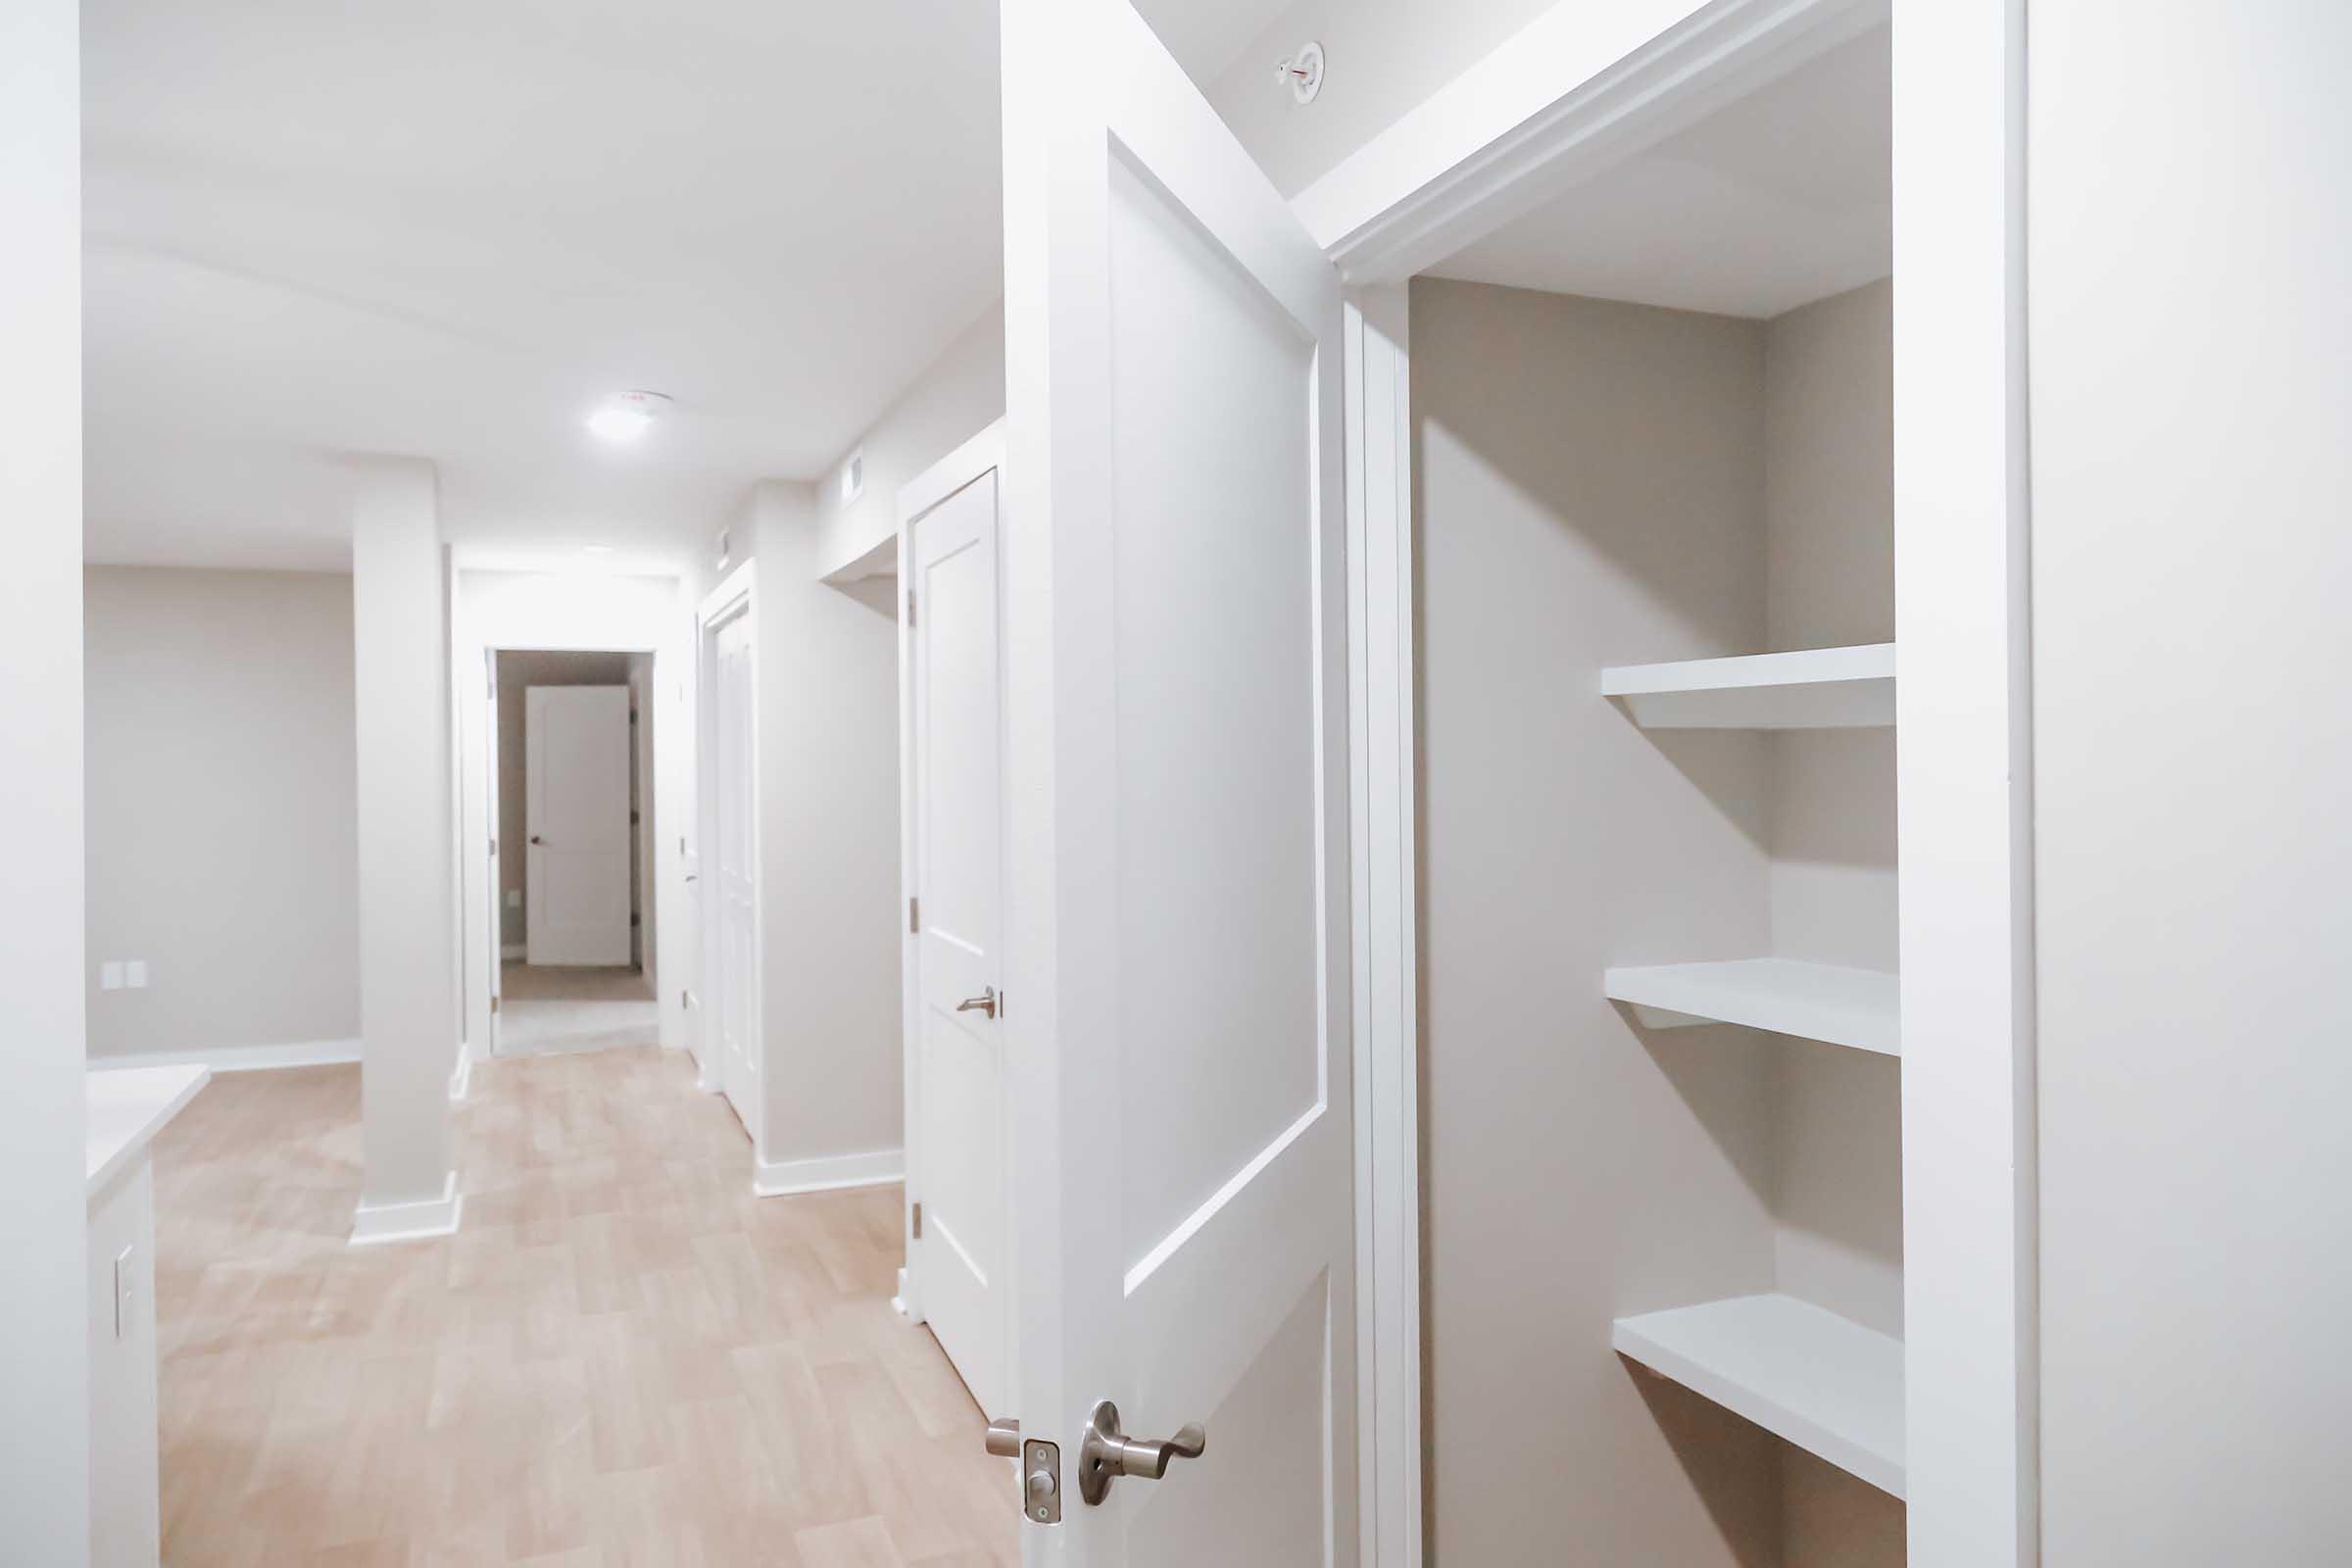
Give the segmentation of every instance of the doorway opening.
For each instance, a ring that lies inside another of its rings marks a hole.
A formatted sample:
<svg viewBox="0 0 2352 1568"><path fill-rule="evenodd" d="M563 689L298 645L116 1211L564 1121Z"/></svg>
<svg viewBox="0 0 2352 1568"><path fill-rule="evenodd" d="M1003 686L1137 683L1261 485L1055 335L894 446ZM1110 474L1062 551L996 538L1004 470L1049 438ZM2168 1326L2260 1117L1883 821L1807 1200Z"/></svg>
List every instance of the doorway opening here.
<svg viewBox="0 0 2352 1568"><path fill-rule="evenodd" d="M500 943L497 1049L501 1055L545 1054L660 1043L653 897L654 656L650 652L497 650L491 654L496 922Z"/></svg>

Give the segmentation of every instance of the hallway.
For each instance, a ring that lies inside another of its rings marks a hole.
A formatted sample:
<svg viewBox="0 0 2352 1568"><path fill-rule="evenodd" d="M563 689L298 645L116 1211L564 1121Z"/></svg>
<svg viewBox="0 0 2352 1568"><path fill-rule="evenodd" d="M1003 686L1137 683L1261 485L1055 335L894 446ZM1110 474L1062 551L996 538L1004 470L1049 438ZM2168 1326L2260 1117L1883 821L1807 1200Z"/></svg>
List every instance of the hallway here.
<svg viewBox="0 0 2352 1568"><path fill-rule="evenodd" d="M601 1050L620 1046L658 1046L661 1018L651 980L642 969L619 967L555 967L509 960L501 966L499 1051L504 1057Z"/></svg>
<svg viewBox="0 0 2352 1568"><path fill-rule="evenodd" d="M465 1224L448 1240L354 1250L345 1244L360 1178L359 1069L341 1066L221 1076L160 1140L156 1151L164 1557L176 1568L257 1564L694 1565L698 1568L972 1568L1017 1561L1009 1473L981 1451L982 1419L932 1339L891 1310L901 1204L896 1187L765 1201L751 1197L749 1148L721 1101L696 1093L685 1056L634 1048L482 1063L457 1118Z"/></svg>

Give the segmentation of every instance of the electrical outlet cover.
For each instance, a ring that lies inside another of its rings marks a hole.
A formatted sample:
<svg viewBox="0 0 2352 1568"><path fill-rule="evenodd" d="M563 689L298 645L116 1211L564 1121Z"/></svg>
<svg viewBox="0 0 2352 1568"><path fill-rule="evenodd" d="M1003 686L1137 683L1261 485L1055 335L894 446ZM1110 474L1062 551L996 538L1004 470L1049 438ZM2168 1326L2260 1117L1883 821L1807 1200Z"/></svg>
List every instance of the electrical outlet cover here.
<svg viewBox="0 0 2352 1568"><path fill-rule="evenodd" d="M125 960L123 967L125 987L129 989L141 989L148 985L148 969L146 960Z"/></svg>
<svg viewBox="0 0 2352 1568"><path fill-rule="evenodd" d="M101 990L114 991L122 989L123 984L123 963L120 960L105 960L101 966Z"/></svg>

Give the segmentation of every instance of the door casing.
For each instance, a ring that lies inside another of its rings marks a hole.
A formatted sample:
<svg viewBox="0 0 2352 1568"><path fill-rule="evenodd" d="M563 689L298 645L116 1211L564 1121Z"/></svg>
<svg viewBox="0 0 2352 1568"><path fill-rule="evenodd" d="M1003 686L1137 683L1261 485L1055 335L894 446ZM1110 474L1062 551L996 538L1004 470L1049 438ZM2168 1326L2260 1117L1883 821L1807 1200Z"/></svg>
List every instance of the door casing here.
<svg viewBox="0 0 2352 1568"><path fill-rule="evenodd" d="M915 573L914 534L917 524L943 502L993 473L999 476L998 662L1002 672L1004 649L1002 564L1004 421L995 421L901 489L898 499L897 578L899 584L899 692L901 734L901 808L902 909L907 912L901 926L906 1180L904 1212L906 1265L900 1272L899 1309L913 1323L925 1323L921 1250L913 1217L926 1188L921 1134L925 1106L922 1041L922 985L921 945L913 913L921 883L917 826L921 802L914 674L920 611L910 622L908 592ZM1010 1153L1011 1125L999 1106L1006 1176L1000 1209L1007 1229L1007 1257L1013 1200ZM1017 1310L1017 1270L1003 1268L994 1287L1002 1293L1006 1323ZM1007 1332L1002 1351L1004 1386L1010 1389L1017 1374L1015 1338ZM999 708L1000 779L1004 741L1001 700ZM1000 791L999 813L1001 842L1003 810Z"/></svg>
<svg viewBox="0 0 2352 1568"><path fill-rule="evenodd" d="M692 1038L701 1088L713 1094L723 1089L712 1009L722 1002L719 786L717 761L719 736L718 639L721 629L739 620L748 626L753 647L749 693L750 807L746 821L748 858L753 870L752 960L745 978L745 1052L753 1077L764 1087L764 877L760 852L759 673L760 640L755 562L744 562L703 600L696 612L697 683L697 905L701 942L701 993ZM763 1158L762 1117L756 1108L748 1121L757 1159Z"/></svg>

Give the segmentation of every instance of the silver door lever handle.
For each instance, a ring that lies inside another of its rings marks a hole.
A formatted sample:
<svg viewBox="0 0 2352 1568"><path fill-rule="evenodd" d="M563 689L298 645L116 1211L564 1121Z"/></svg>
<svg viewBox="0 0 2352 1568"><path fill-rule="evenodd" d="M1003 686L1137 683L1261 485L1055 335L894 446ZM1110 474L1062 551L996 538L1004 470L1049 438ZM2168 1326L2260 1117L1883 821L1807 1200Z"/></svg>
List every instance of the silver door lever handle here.
<svg viewBox="0 0 2352 1568"><path fill-rule="evenodd" d="M1084 1431L1079 1461L1079 1483L1083 1499L1091 1505L1102 1503L1119 1475L1152 1480L1163 1479L1176 1458L1198 1459L1205 1452L1205 1431L1199 1423L1188 1423L1170 1440L1141 1440L1124 1437L1116 1405L1106 1399L1097 1405Z"/></svg>
<svg viewBox="0 0 2352 1568"><path fill-rule="evenodd" d="M957 1004L955 1010L958 1012L977 1010L993 1020L999 1015L999 996L992 984L984 988L983 995L965 999Z"/></svg>

